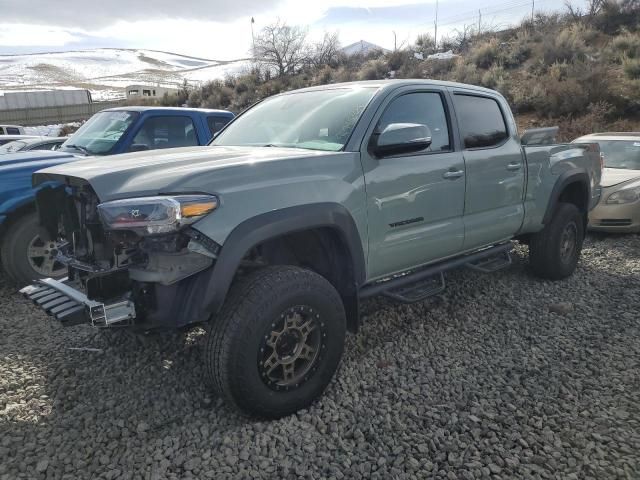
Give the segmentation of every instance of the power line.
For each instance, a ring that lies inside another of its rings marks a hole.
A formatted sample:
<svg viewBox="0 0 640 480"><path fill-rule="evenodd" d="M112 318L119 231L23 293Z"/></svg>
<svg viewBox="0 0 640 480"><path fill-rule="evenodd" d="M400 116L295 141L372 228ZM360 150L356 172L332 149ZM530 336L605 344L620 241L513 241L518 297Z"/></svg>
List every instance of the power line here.
<svg viewBox="0 0 640 480"><path fill-rule="evenodd" d="M511 1L496 5L496 4L481 7L477 10L471 10L448 16L440 17L437 21L437 27L452 25L462 23L471 20L475 21L482 17L482 15L486 16L531 6L532 16L535 8L534 0L511 0ZM428 21L415 25L411 28L422 28L428 25ZM550 1L548 0L538 0L538 4Z"/></svg>
<svg viewBox="0 0 640 480"><path fill-rule="evenodd" d="M477 15L463 19L456 20L444 23L440 23L440 26L454 25L455 24L461 23L466 20L474 20L484 15L486 16L513 10L517 8L527 7L531 4L528 0L527 2L522 4L502 9L490 11L478 10L478 15Z"/></svg>

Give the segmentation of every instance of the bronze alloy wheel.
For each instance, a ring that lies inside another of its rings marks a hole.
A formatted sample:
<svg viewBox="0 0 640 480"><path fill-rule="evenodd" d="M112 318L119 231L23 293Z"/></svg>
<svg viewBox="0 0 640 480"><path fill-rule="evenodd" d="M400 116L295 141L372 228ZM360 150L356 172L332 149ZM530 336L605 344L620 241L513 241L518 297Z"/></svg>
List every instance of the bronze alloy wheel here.
<svg viewBox="0 0 640 480"><path fill-rule="evenodd" d="M278 391L287 391L295 389L302 385L314 374L326 348L326 332L325 325L317 311L310 307L301 305L291 307L284 311L265 333L260 346L258 357L258 369L263 382L272 389Z"/></svg>
<svg viewBox="0 0 640 480"><path fill-rule="evenodd" d="M242 412L264 418L280 418L307 407L324 392L338 368L343 351L347 324L345 311L340 294L324 277L310 270L290 265L272 265L250 272L233 285L223 308L210 324L205 351L205 375L213 390Z"/></svg>

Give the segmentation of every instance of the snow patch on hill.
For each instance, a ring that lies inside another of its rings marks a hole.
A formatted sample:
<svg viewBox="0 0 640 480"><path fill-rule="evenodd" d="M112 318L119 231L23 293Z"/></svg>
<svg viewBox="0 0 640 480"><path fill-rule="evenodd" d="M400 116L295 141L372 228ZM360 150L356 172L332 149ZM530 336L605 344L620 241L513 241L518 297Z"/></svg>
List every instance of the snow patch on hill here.
<svg viewBox="0 0 640 480"><path fill-rule="evenodd" d="M220 61L165 52L140 49L112 49L105 48L78 51L58 52L22 55L0 55L0 89L9 90L13 89L60 88L86 88L91 91L94 100L106 100L124 97L124 87L133 84L144 84L175 87L182 85L184 81L195 84L244 72L248 69L250 62L246 59L234 61Z"/></svg>

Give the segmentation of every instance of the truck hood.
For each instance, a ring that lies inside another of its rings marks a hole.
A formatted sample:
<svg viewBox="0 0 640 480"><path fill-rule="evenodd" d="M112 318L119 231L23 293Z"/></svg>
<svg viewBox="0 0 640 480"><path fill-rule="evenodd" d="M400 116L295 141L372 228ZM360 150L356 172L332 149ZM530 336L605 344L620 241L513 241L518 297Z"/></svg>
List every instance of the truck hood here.
<svg viewBox="0 0 640 480"><path fill-rule="evenodd" d="M48 180L62 181L71 184L89 183L101 201L166 193L184 193L188 192L217 193L217 188L211 184L219 171L241 167L253 167L263 163L301 158L318 157L319 162L323 156L344 154L344 152L328 152L293 148L208 146L206 147L191 147L130 153L100 158L91 158L40 170L33 175L34 186ZM251 177L247 170L242 170L247 172L247 177Z"/></svg>
<svg viewBox="0 0 640 480"><path fill-rule="evenodd" d="M636 179L640 179L640 170L635 170L612 168L608 168L604 167L601 182L601 186L605 188L613 186L632 180Z"/></svg>
<svg viewBox="0 0 640 480"><path fill-rule="evenodd" d="M77 157L70 153L64 152L41 150L43 151L34 151L10 153L0 155L0 168L5 169L11 166L20 164L20 168L29 163L37 164L39 162L54 161L58 159L67 158L75 159Z"/></svg>

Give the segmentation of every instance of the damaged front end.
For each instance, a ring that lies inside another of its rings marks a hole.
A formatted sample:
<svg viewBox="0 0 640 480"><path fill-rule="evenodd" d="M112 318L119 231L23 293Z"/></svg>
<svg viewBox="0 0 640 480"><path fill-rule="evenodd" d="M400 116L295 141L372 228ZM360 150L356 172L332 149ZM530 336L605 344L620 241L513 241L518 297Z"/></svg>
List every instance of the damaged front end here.
<svg viewBox="0 0 640 480"><path fill-rule="evenodd" d="M207 316L201 301L207 281L198 280L208 276L220 250L220 246L189 225L217 209L218 200L215 196L203 194L168 195L127 199L101 203L89 183L76 181L72 184L43 189L38 193L37 202L41 225L55 238L63 231L66 242L57 252L57 259L68 267L68 277L60 281L49 279L40 280L20 291L65 325L89 323L97 327L132 326L147 329L163 327L177 327L206 320Z"/></svg>

